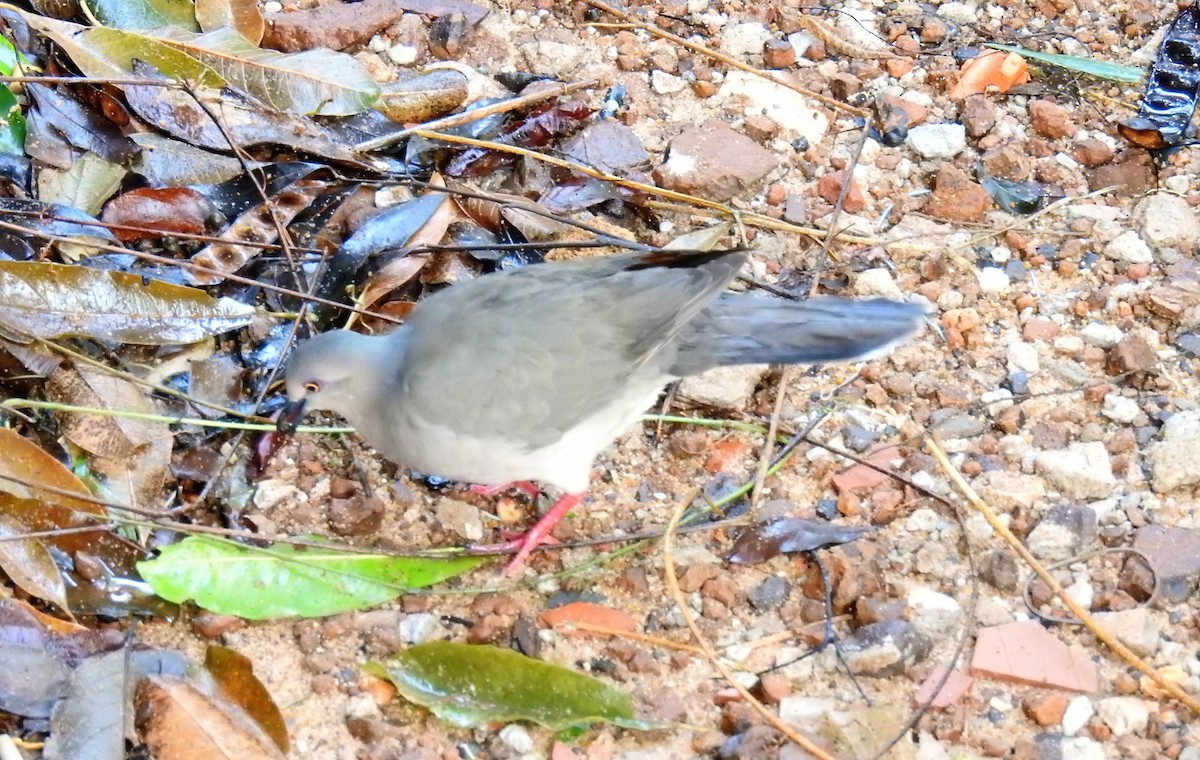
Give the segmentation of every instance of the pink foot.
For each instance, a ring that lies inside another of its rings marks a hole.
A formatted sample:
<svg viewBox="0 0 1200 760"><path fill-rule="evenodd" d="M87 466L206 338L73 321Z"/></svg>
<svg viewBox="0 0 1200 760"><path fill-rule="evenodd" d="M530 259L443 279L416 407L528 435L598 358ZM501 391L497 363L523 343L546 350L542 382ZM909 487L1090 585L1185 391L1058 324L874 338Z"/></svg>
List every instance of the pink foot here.
<svg viewBox="0 0 1200 760"><path fill-rule="evenodd" d="M549 534L553 528L570 510L581 502L584 494L566 494L557 500L548 512L522 537L496 545L478 546L472 547L475 551L488 552L510 551L516 549L517 553L504 570L504 575L511 575L521 568L532 551L538 546L544 543L551 543L555 541Z"/></svg>
<svg viewBox="0 0 1200 760"><path fill-rule="evenodd" d="M477 484L471 485L469 489L471 493L487 496L496 496L508 490L513 489L519 490L532 498L537 498L540 492L538 488L532 482L526 481L514 481L516 482L494 485L481 485Z"/></svg>

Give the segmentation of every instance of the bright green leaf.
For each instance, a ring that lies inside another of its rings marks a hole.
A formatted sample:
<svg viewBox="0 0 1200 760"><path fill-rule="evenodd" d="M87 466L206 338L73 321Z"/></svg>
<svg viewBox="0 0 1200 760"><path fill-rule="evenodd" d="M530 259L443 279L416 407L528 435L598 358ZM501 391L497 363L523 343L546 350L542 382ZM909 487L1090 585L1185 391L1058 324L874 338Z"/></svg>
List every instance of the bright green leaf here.
<svg viewBox="0 0 1200 760"><path fill-rule="evenodd" d="M84 0L97 21L104 26L124 30L146 30L169 26L181 28L194 32L200 30L196 20L194 6L192 0Z"/></svg>
<svg viewBox="0 0 1200 760"><path fill-rule="evenodd" d="M47 339L69 336L83 336L118 342L148 345L164 345L190 343L249 324L255 309L229 298L217 299L198 289L141 277L135 274L42 262L0 261L0 332Z"/></svg>
<svg viewBox="0 0 1200 760"><path fill-rule="evenodd" d="M18 65L18 62L24 62L24 58L15 48L11 42L0 35L0 75L5 76L12 76Z"/></svg>
<svg viewBox="0 0 1200 760"><path fill-rule="evenodd" d="M26 122L16 98L7 85L0 83L0 153L15 155L25 155L24 147L26 132Z"/></svg>
<svg viewBox="0 0 1200 760"><path fill-rule="evenodd" d="M444 721L454 726L467 727L518 720L526 720L557 730L598 722L610 722L629 727L647 727L633 717L632 699L628 693L592 677L560 666L529 658L512 650L485 645L471 645L438 641L407 648L386 663L369 663L365 669L376 675L389 678L403 697L428 709Z"/></svg>
<svg viewBox="0 0 1200 760"><path fill-rule="evenodd" d="M425 587L467 571L485 562L487 558L467 557L441 559L395 557L291 546L282 544L262 549L204 536L191 536L176 544L164 548L158 558L137 564L140 573L160 597L179 603L190 599L206 610L256 620L293 616L308 617L325 616L381 604L410 590Z"/></svg>
<svg viewBox="0 0 1200 760"><path fill-rule="evenodd" d="M1122 65L1110 62L1068 55L1042 53L1012 46L987 42L986 47L1018 54L1029 59L1109 80L1123 82L1137 82L1144 78L1146 72L1141 68Z"/></svg>

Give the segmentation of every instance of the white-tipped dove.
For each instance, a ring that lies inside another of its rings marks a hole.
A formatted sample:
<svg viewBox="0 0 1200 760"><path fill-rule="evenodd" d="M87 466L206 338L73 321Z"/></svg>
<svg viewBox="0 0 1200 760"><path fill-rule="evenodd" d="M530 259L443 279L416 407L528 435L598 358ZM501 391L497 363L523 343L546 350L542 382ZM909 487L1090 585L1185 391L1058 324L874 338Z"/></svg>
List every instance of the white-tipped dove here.
<svg viewBox="0 0 1200 760"><path fill-rule="evenodd" d="M380 337L335 330L299 344L285 372L290 404L280 419L281 430L292 429L307 409L340 413L382 456L422 472L489 487L533 481L560 489L564 494L522 539L509 544L518 551L508 570L517 569L560 519L583 499L595 457L648 409L668 382L718 366L754 363L803 363L858 359L879 354L918 331L926 312L920 305L880 300L858 301L829 297L798 301L724 291L747 259L741 251L706 254L641 253L537 265L483 276L438 292L420 302L403 325Z"/></svg>

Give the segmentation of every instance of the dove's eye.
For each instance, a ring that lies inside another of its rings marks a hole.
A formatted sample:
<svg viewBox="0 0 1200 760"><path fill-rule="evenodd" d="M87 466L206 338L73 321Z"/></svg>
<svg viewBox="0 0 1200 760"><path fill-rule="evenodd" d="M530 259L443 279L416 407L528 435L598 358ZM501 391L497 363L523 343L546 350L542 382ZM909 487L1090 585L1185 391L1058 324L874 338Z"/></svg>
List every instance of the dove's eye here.
<svg viewBox="0 0 1200 760"><path fill-rule="evenodd" d="M320 391L321 387L319 383L311 381L304 384L304 390L308 393L316 393Z"/></svg>

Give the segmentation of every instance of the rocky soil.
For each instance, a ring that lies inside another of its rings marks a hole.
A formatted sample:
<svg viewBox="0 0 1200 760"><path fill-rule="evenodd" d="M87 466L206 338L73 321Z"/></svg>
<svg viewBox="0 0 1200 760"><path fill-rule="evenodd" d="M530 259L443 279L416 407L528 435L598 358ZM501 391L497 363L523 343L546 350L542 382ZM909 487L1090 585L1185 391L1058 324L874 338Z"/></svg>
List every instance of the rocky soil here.
<svg viewBox="0 0 1200 760"><path fill-rule="evenodd" d="M815 563L803 554L749 566L724 561L737 528L681 535L676 558L687 603L735 676L784 720L844 758L871 757L898 734L886 757L1148 758L1200 759L1197 719L1076 625L1035 623L1022 595L1028 573L975 512L949 509L922 490L961 501L921 441L936 435L974 488L1081 604L1099 612L1123 642L1193 694L1200 694L1196 584L1200 571L1200 384L1199 151L1186 146L1159 164L1115 134L1141 93L1133 87L1041 70L1016 93L948 97L962 58L991 41L1146 66L1176 5L1163 1L852 2L831 16L801 2L666 0L636 6L636 17L836 100L905 116L908 137L895 147L866 140L854 115L639 30L592 24L616 19L577 3L497 2L455 57L480 72L531 71L563 79L624 85L626 109L617 116L648 156L632 175L764 217L747 226L755 279L787 289L807 290L819 265L824 290L859 296L909 297L932 304L931 329L887 358L865 364L789 371L752 367L687 382L663 406L671 414L766 421L783 393L779 422L787 433L817 423L812 438L887 466L909 482L888 478L806 442L766 484L757 517L804 516L876 528L851 544L818 553L833 579L833 609L846 664L831 649L764 674L808 649L824 611ZM681 644L691 640L664 583L661 544L591 565L616 543L540 553L515 585L488 565L448 594L410 595L384 608L324 620L251 624L208 616L141 626L142 637L197 653L206 639L218 639L249 656L288 717L297 758L801 758L702 657L684 649L604 636L567 637L539 625L542 610L580 597L628 612L644 633ZM566 743L532 725L470 731L447 728L360 672L363 662L432 638L520 645L542 658L595 673L632 691L642 716L670 726L647 733L602 726ZM288 446L265 476L255 518L279 532L340 534L365 545L424 547L472 541L528 513L520 497L482 498L455 487L433 492L351 440L344 448L310 436ZM555 533L563 542L662 528L676 503L696 487L716 494L755 477L764 437L739 430L648 424L618 441L597 466L589 503ZM353 44L381 79L432 60L425 18L407 13ZM1033 217L1001 211L980 182L979 166L991 177L1041 183L1054 207ZM639 232L657 244L712 220L662 211L658 229ZM820 240L767 222L848 232L823 258ZM1035 609L1062 616L1061 605L1036 583L1029 594ZM946 669L954 671L935 705L905 730ZM355 35L333 24L319 31L340 48Z"/></svg>

